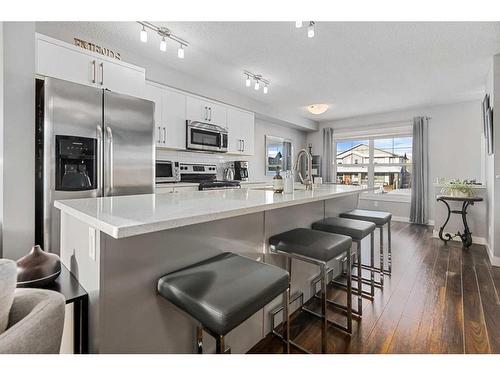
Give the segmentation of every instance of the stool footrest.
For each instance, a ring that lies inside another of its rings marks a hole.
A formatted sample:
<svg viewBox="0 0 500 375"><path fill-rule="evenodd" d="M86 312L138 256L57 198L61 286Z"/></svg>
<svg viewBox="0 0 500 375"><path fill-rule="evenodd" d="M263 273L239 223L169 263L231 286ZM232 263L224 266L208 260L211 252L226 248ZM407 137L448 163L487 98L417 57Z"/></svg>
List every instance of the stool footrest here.
<svg viewBox="0 0 500 375"><path fill-rule="evenodd" d="M372 267L368 265L363 265L362 263L361 268L363 269L372 271L370 270L372 270L376 272L381 273L381 270L379 267ZM387 269L382 270L382 273L383 271L384 275L391 276L391 271L390 271Z"/></svg>
<svg viewBox="0 0 500 375"><path fill-rule="evenodd" d="M371 301L375 300L374 299L374 296L370 293L366 291L362 290L361 295L362 297ZM341 288L346 289L347 289L347 285L338 281L334 280L333 280L329 283ZM353 286L351 289L353 294L359 295L358 288ZM357 277L355 280L353 277L353 281L357 281ZM371 285L368 283L364 283L369 285Z"/></svg>
<svg viewBox="0 0 500 375"><path fill-rule="evenodd" d="M341 331L347 334L352 334L352 328L350 329L340 324L329 319L326 319L329 324ZM322 315L308 308L303 306L301 309L306 312L317 317L321 319L323 319Z"/></svg>
<svg viewBox="0 0 500 375"><path fill-rule="evenodd" d="M333 307L342 310L343 312L347 312L347 306L327 298L327 303L331 304ZM356 309L352 308L352 312L354 316L355 314L357 319L362 317L362 313L360 313L358 309ZM316 294L312 297L321 300L321 296L317 294Z"/></svg>

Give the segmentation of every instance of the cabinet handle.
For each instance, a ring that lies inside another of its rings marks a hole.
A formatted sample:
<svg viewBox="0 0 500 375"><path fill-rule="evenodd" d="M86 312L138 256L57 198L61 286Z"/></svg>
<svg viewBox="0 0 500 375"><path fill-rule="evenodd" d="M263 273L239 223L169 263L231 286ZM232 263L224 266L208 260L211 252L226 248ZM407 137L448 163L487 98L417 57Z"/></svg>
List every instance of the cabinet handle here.
<svg viewBox="0 0 500 375"><path fill-rule="evenodd" d="M245 149L245 140L242 140L242 144L243 146L242 150L244 153Z"/></svg>
<svg viewBox="0 0 500 375"><path fill-rule="evenodd" d="M100 84L103 85L104 77L104 71L103 62L100 63L101 75L101 80Z"/></svg>
<svg viewBox="0 0 500 375"><path fill-rule="evenodd" d="M204 108L205 110L205 121L208 121L208 107L205 106Z"/></svg>
<svg viewBox="0 0 500 375"><path fill-rule="evenodd" d="M94 59L92 62L92 83L96 84L96 62Z"/></svg>
<svg viewBox="0 0 500 375"><path fill-rule="evenodd" d="M166 127L163 127L164 134L163 141L164 145L166 142Z"/></svg>
<svg viewBox="0 0 500 375"><path fill-rule="evenodd" d="M158 126L158 142L156 143L161 143L161 128L162 127Z"/></svg>
<svg viewBox="0 0 500 375"><path fill-rule="evenodd" d="M207 121L211 121L212 119L212 109L213 108L209 107L209 120Z"/></svg>

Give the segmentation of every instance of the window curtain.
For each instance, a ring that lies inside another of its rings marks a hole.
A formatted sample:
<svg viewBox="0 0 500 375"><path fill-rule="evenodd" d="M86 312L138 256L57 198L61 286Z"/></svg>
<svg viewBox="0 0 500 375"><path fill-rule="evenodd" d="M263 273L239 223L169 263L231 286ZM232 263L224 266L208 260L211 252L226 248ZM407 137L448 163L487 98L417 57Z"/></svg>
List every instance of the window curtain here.
<svg viewBox="0 0 500 375"><path fill-rule="evenodd" d="M410 222L418 224L428 224L428 136L428 117L415 117L413 120L413 159L412 163L413 169L412 177L413 181L411 195Z"/></svg>
<svg viewBox="0 0 500 375"><path fill-rule="evenodd" d="M334 182L333 169L334 158L334 154L333 129L331 128L323 128L323 153L322 174L323 182Z"/></svg>

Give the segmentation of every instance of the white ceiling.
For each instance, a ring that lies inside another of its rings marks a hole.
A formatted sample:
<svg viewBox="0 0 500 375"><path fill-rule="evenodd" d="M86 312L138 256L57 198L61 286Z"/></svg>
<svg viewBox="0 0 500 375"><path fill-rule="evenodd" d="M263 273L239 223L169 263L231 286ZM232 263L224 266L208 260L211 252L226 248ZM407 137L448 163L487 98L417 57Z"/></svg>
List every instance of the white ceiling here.
<svg viewBox="0 0 500 375"><path fill-rule="evenodd" d="M139 41L140 26L133 22L61 22L37 24L37 31L69 41L75 36L87 37L121 51L128 50L195 77L212 81L216 77L218 85L267 104L280 111L321 121L442 103L479 98L483 92L491 56L500 52L500 23L474 23L422 22L398 23L376 22L316 22L316 38L308 39L305 28L296 29L293 22L151 22L167 26L176 34L190 42L184 61L177 59L174 42L168 44L169 51L166 55L159 50L159 37L150 33L147 45ZM243 68L259 74L271 81L270 92L266 95L245 87ZM324 115L310 115L304 108L311 103L328 103L332 106ZM127 60L126 53L122 53L123 60Z"/></svg>

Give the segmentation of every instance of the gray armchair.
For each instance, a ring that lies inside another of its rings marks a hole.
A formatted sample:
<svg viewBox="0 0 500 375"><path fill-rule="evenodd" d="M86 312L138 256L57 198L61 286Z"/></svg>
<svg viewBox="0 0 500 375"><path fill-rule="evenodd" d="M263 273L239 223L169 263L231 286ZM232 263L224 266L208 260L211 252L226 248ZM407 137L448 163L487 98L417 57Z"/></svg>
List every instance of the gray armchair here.
<svg viewBox="0 0 500 375"><path fill-rule="evenodd" d="M17 271L15 262L5 259L0 259L0 354L33 353L41 353L52 354L59 353L64 322L65 304L64 296L56 292L42 289L16 288Z"/></svg>

